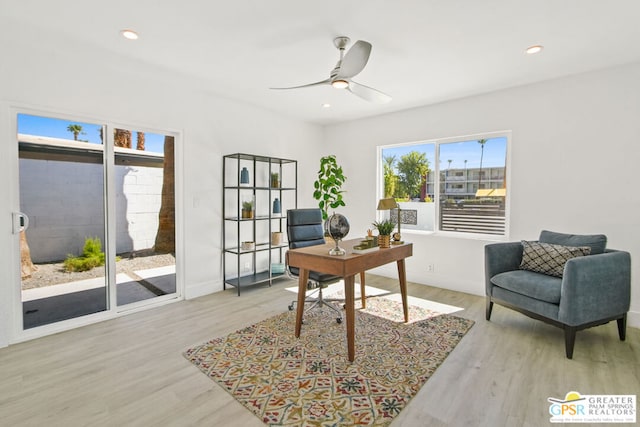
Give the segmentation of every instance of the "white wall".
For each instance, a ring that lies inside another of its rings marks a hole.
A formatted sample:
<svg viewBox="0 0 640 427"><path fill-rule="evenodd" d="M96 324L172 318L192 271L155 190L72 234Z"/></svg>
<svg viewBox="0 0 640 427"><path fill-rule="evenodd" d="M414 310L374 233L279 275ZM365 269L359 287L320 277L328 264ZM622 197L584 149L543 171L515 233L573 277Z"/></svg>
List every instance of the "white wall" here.
<svg viewBox="0 0 640 427"><path fill-rule="evenodd" d="M150 130L176 132L181 135L176 148L177 201L179 212L177 231L179 242L184 244L182 253L178 252L179 274L184 278L186 298L191 298L222 289L221 257L221 167L223 154L243 152L300 159L300 187L312 187L307 169L315 172L318 155L313 154L322 144L322 131L320 127L288 119L265 110L208 93L206 87L193 80L112 55L95 53L77 40L70 39L63 47L48 45L46 34L34 34L26 29L22 38L0 36L0 49L4 53L0 69L0 179L6 184L0 187L0 200L8 200L0 208L0 249L4 256L0 256L0 348L14 339L11 327L17 317L13 310L19 286L15 280L19 265L17 240L11 233L10 213L18 209L17 156L15 109L27 107L44 115L62 114L96 123L107 120L144 131ZM310 201L310 192L300 190L299 202Z"/></svg>
<svg viewBox="0 0 640 427"><path fill-rule="evenodd" d="M509 240L536 239L541 229L572 233L605 233L608 237L608 247L627 250L632 256L632 299L629 323L640 328L640 194L634 191L640 159L638 140L640 134L640 64L634 64L416 109L327 127L324 132L327 150L336 152L349 179L347 183L347 207L342 211L350 219L352 232L362 235L376 216L376 170L372 166L376 161L376 146L505 130L512 130L511 159L511 232ZM484 296L483 248L487 241L448 237L444 234L410 235L405 232L402 237L414 242L414 256L407 261L408 280ZM391 266L378 272L391 276L397 274ZM435 264L434 274L427 272L427 264Z"/></svg>

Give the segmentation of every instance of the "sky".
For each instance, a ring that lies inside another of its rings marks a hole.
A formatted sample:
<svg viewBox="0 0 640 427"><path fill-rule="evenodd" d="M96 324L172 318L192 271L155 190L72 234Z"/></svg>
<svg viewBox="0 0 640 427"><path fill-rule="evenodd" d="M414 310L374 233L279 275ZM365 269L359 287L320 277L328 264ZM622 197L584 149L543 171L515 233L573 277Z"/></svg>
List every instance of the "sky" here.
<svg viewBox="0 0 640 427"><path fill-rule="evenodd" d="M466 168L479 168L482 148L476 139L464 141L440 144L440 169L445 170L449 168L454 169L465 169L465 164L464 160L467 160ZM504 167L506 163L506 151L507 137L488 138L484 146L484 151L482 162L482 167ZM412 151L426 152L429 163L429 169L435 170L435 143L429 143L419 144L383 147L382 152L383 157L394 155L396 156L396 163L404 155ZM452 160L450 166L448 160Z"/></svg>
<svg viewBox="0 0 640 427"><path fill-rule="evenodd" d="M78 140L88 141L90 143L101 144L100 135L100 131L101 125L77 121L73 121L23 114L18 114L18 133L39 136L49 137L73 140L73 133L67 130L68 126L72 124L82 126L82 133L78 136ZM163 153L164 141L164 135L145 132L145 151L159 153ZM132 148L135 148L136 140L135 129L132 133Z"/></svg>

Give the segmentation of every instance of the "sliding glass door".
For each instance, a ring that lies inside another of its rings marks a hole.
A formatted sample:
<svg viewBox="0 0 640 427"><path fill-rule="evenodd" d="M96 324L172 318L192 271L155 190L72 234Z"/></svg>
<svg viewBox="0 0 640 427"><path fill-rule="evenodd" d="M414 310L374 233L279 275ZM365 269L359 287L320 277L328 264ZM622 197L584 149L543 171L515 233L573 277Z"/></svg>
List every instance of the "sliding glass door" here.
<svg viewBox="0 0 640 427"><path fill-rule="evenodd" d="M174 157L174 137L130 129L115 129L114 138L114 159L115 226L117 259L116 292L118 306L137 306L151 299L167 298L176 294L175 253L175 238Z"/></svg>
<svg viewBox="0 0 640 427"><path fill-rule="evenodd" d="M105 238L105 158L101 137L105 127L95 123L73 122L50 118L18 114L18 125L20 209L27 227L20 232L23 328L27 329L107 310L108 300L104 246Z"/></svg>
<svg viewBox="0 0 640 427"><path fill-rule="evenodd" d="M24 114L18 114L19 180L20 212L15 214L14 231L20 234L21 284L23 330L111 310L121 310L176 296L175 253L175 221L173 137L100 124Z"/></svg>

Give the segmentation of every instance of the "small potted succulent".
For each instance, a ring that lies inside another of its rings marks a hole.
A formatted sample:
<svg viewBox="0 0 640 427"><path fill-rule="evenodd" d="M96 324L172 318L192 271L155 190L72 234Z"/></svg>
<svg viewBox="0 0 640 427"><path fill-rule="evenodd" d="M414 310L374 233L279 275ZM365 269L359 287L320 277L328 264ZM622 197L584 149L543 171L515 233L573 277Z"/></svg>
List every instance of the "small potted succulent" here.
<svg viewBox="0 0 640 427"><path fill-rule="evenodd" d="M254 209L253 211L254 204L253 200L249 200L251 201L243 201L242 204L242 218L245 219L249 219L253 218L254 214Z"/></svg>
<svg viewBox="0 0 640 427"><path fill-rule="evenodd" d="M395 228L396 224L389 219L385 219L379 222L372 222L373 227L377 229L379 234L378 239L378 243L380 248L389 248L390 246L391 234Z"/></svg>
<svg viewBox="0 0 640 427"><path fill-rule="evenodd" d="M277 172L271 172L270 175L270 187L273 188L279 188L280 186L280 180L279 173Z"/></svg>

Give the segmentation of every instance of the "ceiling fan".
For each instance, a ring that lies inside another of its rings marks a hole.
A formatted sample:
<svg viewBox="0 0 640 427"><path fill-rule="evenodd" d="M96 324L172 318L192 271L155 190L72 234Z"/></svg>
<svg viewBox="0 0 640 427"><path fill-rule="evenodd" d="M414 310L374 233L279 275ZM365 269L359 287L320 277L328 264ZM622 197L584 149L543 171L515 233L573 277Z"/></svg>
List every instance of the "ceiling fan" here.
<svg viewBox="0 0 640 427"><path fill-rule="evenodd" d="M332 71L328 79L313 83L293 87L271 88L272 89L281 90L302 88L321 85L330 85L338 89L345 89L357 96L370 102L379 103L385 103L391 100L390 96L370 87L354 82L352 78L361 72L367 63L372 49L372 45L366 41L358 40L345 54L345 49L350 41L349 37L341 36L334 39L334 44L340 52L340 59Z"/></svg>

